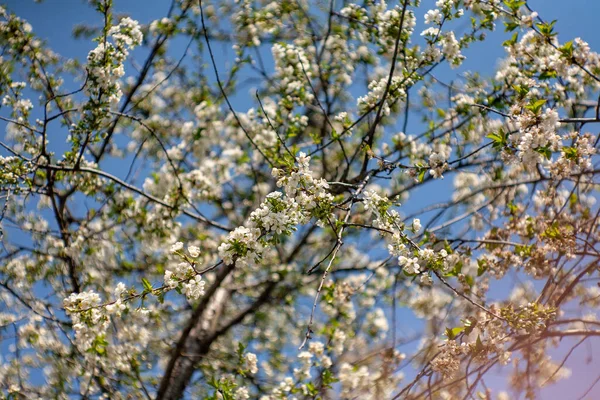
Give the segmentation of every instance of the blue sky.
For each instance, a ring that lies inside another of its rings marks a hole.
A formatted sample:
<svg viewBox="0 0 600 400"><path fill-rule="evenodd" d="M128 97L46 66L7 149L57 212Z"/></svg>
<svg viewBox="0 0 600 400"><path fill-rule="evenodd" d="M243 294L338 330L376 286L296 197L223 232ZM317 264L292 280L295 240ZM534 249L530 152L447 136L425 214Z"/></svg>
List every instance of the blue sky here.
<svg viewBox="0 0 600 400"><path fill-rule="evenodd" d="M77 24L86 23L95 25L99 24L100 20L96 11L83 0L47 0L38 5L32 0L5 0L1 1L7 8L31 23L34 31L39 37L44 38L54 51L66 57L72 57L84 61L88 52L96 46L87 39L74 40L71 36L72 28ZM600 16L600 0L531 0L528 4L546 20L558 19L556 29L559 33L559 41L566 41L579 36L589 43L593 50L600 51L600 36L598 32L598 16ZM500 58L505 55L500 43L509 36L503 32L502 26L498 26L498 30L490 35L487 42L477 43L464 52L467 60L461 70L479 71L483 76L492 74ZM171 0L115 0L116 14L125 13L144 24L163 16L168 12ZM576 379L555 386L543 392L543 399L570 399L580 397L587 384L596 378L599 365L596 361L595 369L581 364L573 369ZM224 50L222 46L215 46L217 63L231 65L233 58L233 52ZM599 359L600 355L596 348L583 346L573 354L573 360L581 360L591 352ZM242 110L255 105L249 102L254 96L238 96L234 104ZM170 54L177 58L184 50L184 44L175 41L169 48ZM416 199L434 196L432 190L427 187L417 192ZM443 80L453 78L457 71L443 70L437 76ZM426 5L435 2L431 0L423 0L423 7L417 17L421 26ZM589 398L600 398L600 391L596 390L595 395ZM451 179L444 183L450 187ZM438 191L440 186L435 186Z"/></svg>

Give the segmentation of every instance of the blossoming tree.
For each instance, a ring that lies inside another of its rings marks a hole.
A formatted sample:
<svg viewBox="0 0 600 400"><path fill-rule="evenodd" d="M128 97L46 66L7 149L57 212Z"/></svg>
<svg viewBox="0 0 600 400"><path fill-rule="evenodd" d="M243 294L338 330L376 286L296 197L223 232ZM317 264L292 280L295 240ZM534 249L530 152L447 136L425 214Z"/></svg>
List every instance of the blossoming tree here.
<svg viewBox="0 0 600 400"><path fill-rule="evenodd" d="M558 36L554 24L530 8L526 0L439 0L424 8L418 0L366 1L173 0L167 16L145 24L114 12L113 0L90 0L97 11L97 27L78 27L76 35L90 41L86 60L65 59L50 49L27 21L0 8L0 116L3 126L0 178L2 241L0 257L0 386L3 398L296 399L469 399L536 398L542 388L568 376L568 365L586 360L569 357L581 343L591 346L600 333L596 310L600 302L598 173L600 58L583 39ZM464 50L482 43L504 47L506 55L492 77L461 71ZM503 44L486 40L486 32L506 31ZM582 396L592 392L599 378L579 384ZM453 79L441 79L436 72L453 69ZM185 43L182 54L174 54L171 43ZM225 46L235 53L229 60L220 53Z"/></svg>

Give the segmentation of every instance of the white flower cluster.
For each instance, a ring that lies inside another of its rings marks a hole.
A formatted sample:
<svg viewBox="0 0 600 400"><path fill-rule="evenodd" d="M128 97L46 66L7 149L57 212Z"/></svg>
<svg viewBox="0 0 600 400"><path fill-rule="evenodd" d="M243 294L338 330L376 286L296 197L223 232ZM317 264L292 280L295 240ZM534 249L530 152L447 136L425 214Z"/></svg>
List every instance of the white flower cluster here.
<svg viewBox="0 0 600 400"><path fill-rule="evenodd" d="M370 82L368 87L369 91L365 96L362 96L357 99L357 105L359 113L365 113L376 108L382 99L387 87L388 77L386 77ZM382 115L386 116L390 115L392 105L398 101L404 101L406 98L406 93L405 88L413 83L411 79L400 76L394 76L391 81L383 108L382 109Z"/></svg>
<svg viewBox="0 0 600 400"><path fill-rule="evenodd" d="M364 24L369 22L369 16L366 9L358 5L359 4L350 3L343 7L340 11L340 15L352 22L355 22Z"/></svg>
<svg viewBox="0 0 600 400"><path fill-rule="evenodd" d="M419 290L412 292L410 297L407 300L416 317L422 319L436 318L443 319L449 304L453 301L453 297L440 288L433 287L429 290Z"/></svg>
<svg viewBox="0 0 600 400"><path fill-rule="evenodd" d="M454 268L459 259L456 254L449 254L444 248L437 252L431 249L421 249L413 253L404 248L398 257L399 264L408 275L420 275L420 282L424 285L431 285L433 282L431 277L427 270L431 268L440 270L444 273L448 272ZM395 252L393 255L399 254Z"/></svg>
<svg viewBox="0 0 600 400"><path fill-rule="evenodd" d="M403 11L403 7L399 5L395 5L393 9L387 10L387 3L383 1L371 8L374 13L372 22L379 26L379 34L377 38L377 43L381 52L385 54L392 54L398 34L398 27L402 26L403 36L407 38L411 36L414 27L416 23L416 19L412 10L408 9Z"/></svg>
<svg viewBox="0 0 600 400"><path fill-rule="evenodd" d="M332 367L332 361L330 357L325 354L325 346L322 342L316 341L312 341L309 345L308 351L317 358L321 366L326 369Z"/></svg>
<svg viewBox="0 0 600 400"><path fill-rule="evenodd" d="M193 278L186 282L182 284L182 292L186 295L187 299L191 301L196 300L205 294L205 282L200 274L196 274Z"/></svg>
<svg viewBox="0 0 600 400"><path fill-rule="evenodd" d="M299 368L294 368L294 375L296 379L301 380L310 379L311 375L310 370L312 366L312 361L313 355L307 351L303 351L298 354L298 358L301 364Z"/></svg>
<svg viewBox="0 0 600 400"><path fill-rule="evenodd" d="M103 94L108 95L109 102L113 104L118 102L122 95L118 80L124 75L124 62L128 55L130 50L141 44L143 37L138 22L127 17L121 20L119 24L109 29L108 34L114 40L114 44L100 39L98 46L88 54L87 63L89 85L87 89L91 96L96 98Z"/></svg>
<svg viewBox="0 0 600 400"><path fill-rule="evenodd" d="M408 274L418 274L420 271L419 259L417 257L413 257L399 256L398 259L399 265L402 266L404 271Z"/></svg>
<svg viewBox="0 0 600 400"><path fill-rule="evenodd" d="M234 399L237 400L248 400L250 399L250 395L249 390L245 387L239 387L236 391L234 395Z"/></svg>
<svg viewBox="0 0 600 400"><path fill-rule="evenodd" d="M283 187L284 192L271 192L257 209L252 212L246 226L239 227L229 234L226 239L218 248L220 256L225 263L229 264L235 261L237 266L254 265L262 255L264 248L261 238L265 241L270 239L273 234L282 235L288 235L294 230L296 225L308 223L312 217L316 218L317 224L322 226L327 220L333 220L335 215L331 212L333 197L328 190L330 185L323 179L315 179L309 167L310 157L303 153L299 153L297 160L297 168L287 175L282 169L273 168L272 175L278 179L277 186Z"/></svg>
<svg viewBox="0 0 600 400"><path fill-rule="evenodd" d="M23 98L19 98L20 94L20 89L19 91L15 90L12 96L8 95L4 96L2 100L2 106L12 107L13 111L13 114L17 116L17 121L22 122L28 117L29 113L33 108L33 104L30 99Z"/></svg>
<svg viewBox="0 0 600 400"><path fill-rule="evenodd" d="M274 33L282 27L282 22L286 13L294 9L289 4L276 1L260 3L258 4L251 0L237 0L236 5L237 13L233 15L232 20L236 27L237 34L239 35L238 41L245 46L255 46L257 47L261 45L261 36ZM234 45L235 49L239 45Z"/></svg>
<svg viewBox="0 0 600 400"><path fill-rule="evenodd" d="M496 359L500 365L507 365L511 357L511 352L505 349L505 345L509 342L510 335L506 335L505 325L497 320L492 320L489 314L481 312L477 316L477 326L469 332L458 338L447 338L436 357L431 360L432 369L440 374L444 380L452 379L460 369L461 360L466 358L471 359L477 362L486 362L490 357ZM556 372L556 368L552 369Z"/></svg>
<svg viewBox="0 0 600 400"><path fill-rule="evenodd" d="M339 343L345 339L345 335L342 330L337 330L327 348L323 342L315 341L310 343L307 351L302 351L297 356L299 361L298 366L293 369L294 378L289 376L283 377L278 385L273 388L270 394L259 398L262 400L297 399L293 396L288 396L288 394L297 393L309 394L309 387L305 382L312 378L311 370L314 366L321 369L321 371L332 367L333 363L331 359L326 353L330 344L333 349L339 349L340 354L344 345Z"/></svg>
<svg viewBox="0 0 600 400"><path fill-rule="evenodd" d="M432 153L432 148L430 144L419 141L416 137L412 135L408 135L403 132L400 132L392 137L391 139L395 146L402 149L404 154L413 162L422 160Z"/></svg>
<svg viewBox="0 0 600 400"><path fill-rule="evenodd" d="M329 192L329 185L325 179L319 178L314 178L309 166L310 157L301 151L296 159L297 163L297 169L293 170L290 174L285 174L282 170L274 168L272 172L273 177L278 178L277 183L277 187L283 187L286 196L294 199L302 212L302 217L299 222L306 224L311 217L317 218L317 225L322 225L328 220L333 220L335 217L331 210L332 208L333 197Z"/></svg>
<svg viewBox="0 0 600 400"><path fill-rule="evenodd" d="M442 13L437 9L433 9L426 12L424 19L425 20L425 24L440 24L442 20Z"/></svg>
<svg viewBox="0 0 600 400"><path fill-rule="evenodd" d="M294 104L303 105L311 102L314 97L311 91L307 89L307 77L310 78L312 74L310 68L311 64L305 54L304 50L291 44L276 44L271 48L275 63L275 73L280 86L285 96L282 100L284 107L291 109Z"/></svg>
<svg viewBox="0 0 600 400"><path fill-rule="evenodd" d="M122 295L126 290L125 284L119 283L115 289L114 293L116 300L106 305L101 304L101 300L99 295L91 290L86 292L78 293L73 293L67 298L63 300L63 307L73 322L73 329L75 333L75 343L82 352L87 354L89 350L93 350L92 353L101 354L105 351L106 342L105 336L110 323L110 315L114 315L119 316L123 310L127 308L122 299Z"/></svg>
<svg viewBox="0 0 600 400"><path fill-rule="evenodd" d="M338 356L342 354L343 353L347 337L346 333L341 329L336 329L331 339L332 353Z"/></svg>
<svg viewBox="0 0 600 400"><path fill-rule="evenodd" d="M258 371L258 364L257 366L258 361L257 356L253 353L247 352L244 357L246 370L247 369L251 374L256 374Z"/></svg>
<svg viewBox="0 0 600 400"><path fill-rule="evenodd" d="M364 282L365 276L360 282L356 282L362 277L357 275L358 279L352 278L348 278L341 282L328 281L326 285L327 290L331 290L333 295L322 304L322 309L324 313L331 318L336 318L340 316L353 320L356 316L356 308L354 303L348 300L356 293L356 288Z"/></svg>
<svg viewBox="0 0 600 400"><path fill-rule="evenodd" d="M110 303L105 306L105 310L112 315L120 315L122 311L123 311L127 308L122 299L122 294L126 292L127 289L125 284L123 282L119 282L114 290L114 295L116 299L113 303Z"/></svg>
<svg viewBox="0 0 600 400"><path fill-rule="evenodd" d="M122 18L119 24L110 28L107 34L114 39L115 43L119 49L125 49L122 50L125 57L128 55L127 48L132 48L141 44L143 39L143 35L140 29L138 22L128 17Z"/></svg>
<svg viewBox="0 0 600 400"><path fill-rule="evenodd" d="M446 157L442 154L435 152L430 155L429 160L429 164L430 168L429 172L432 177L436 179L443 178L443 172L448 169L448 165Z"/></svg>
<svg viewBox="0 0 600 400"><path fill-rule="evenodd" d="M461 65L465 58L461 53L461 44L456 38L454 32L452 31L442 33L441 30L443 22L462 17L465 12L461 9L452 10L458 6L454 0L440 0L436 2L437 9L430 10L424 15L425 24L432 25L421 32L421 36L426 37L427 45L423 53L424 61L434 62L440 61L442 55L446 58L451 68L455 68Z"/></svg>
<svg viewBox="0 0 600 400"><path fill-rule="evenodd" d="M585 63L598 57L597 53L590 54L590 45L582 39L578 37L573 40L573 56L576 61L581 64L585 64Z"/></svg>
<svg viewBox="0 0 600 400"><path fill-rule="evenodd" d="M416 219L413 219L412 227L411 228L414 233L418 233L422 228L421 222L420 219L414 218Z"/></svg>
<svg viewBox="0 0 600 400"><path fill-rule="evenodd" d="M521 25L524 27L531 27L533 23L534 20L538 17L538 13L536 12L532 12L530 13L521 15L520 20Z"/></svg>
<svg viewBox="0 0 600 400"><path fill-rule="evenodd" d="M511 138L517 143L517 155L520 161L529 169L534 168L536 164L542 161L545 152L558 151L561 141L560 137L557 133L557 129L560 125L558 113L554 109L546 108L541 115L537 115L530 110L526 109L521 113L516 116L516 122L520 132Z"/></svg>
<svg viewBox="0 0 600 400"><path fill-rule="evenodd" d="M285 395L292 392L296 385L292 377L285 377L279 384L278 386L273 389L270 395L261 396L259 400L271 400L288 399L293 400L297 398L295 397Z"/></svg>
<svg viewBox="0 0 600 400"><path fill-rule="evenodd" d="M19 178L27 174L31 167L28 163L24 163L19 157L15 156L0 156L0 184L4 185L11 184L15 184L19 182Z"/></svg>
<svg viewBox="0 0 600 400"><path fill-rule="evenodd" d="M569 63L556 48L558 44L556 40L552 45L544 38L536 34L535 30L528 30L520 40L509 47L504 47L510 56L507 60L508 66L501 68L497 71L497 78L508 77L507 82L520 85L524 84L531 79L530 71L555 71L559 74L569 76L568 80L573 84L577 84L577 76L580 72L575 68L570 69ZM549 88L547 80L538 80L536 83L541 86L545 86ZM574 47L574 54L578 52Z"/></svg>
<svg viewBox="0 0 600 400"><path fill-rule="evenodd" d="M460 2L456 0L437 0L436 3L436 7L440 8L446 11L450 9Z"/></svg>
<svg viewBox="0 0 600 400"><path fill-rule="evenodd" d="M176 253L181 251L182 250L184 246L183 242L177 242L171 246L170 251L172 253Z"/></svg>
<svg viewBox="0 0 600 400"><path fill-rule="evenodd" d="M347 362L340 364L338 377L340 381L342 398L352 398L354 393L356 393L358 388L362 388L370 384L370 375L371 375L367 366L363 365L357 368L355 368Z"/></svg>
<svg viewBox="0 0 600 400"><path fill-rule="evenodd" d="M254 141L259 147L267 149L276 145L278 140L277 134L272 128L270 122L277 118L277 105L271 98L267 97L262 100L262 106L261 111L251 108L245 113L240 114L240 118L245 128L251 135Z"/></svg>
<svg viewBox="0 0 600 400"><path fill-rule="evenodd" d="M332 361L330 357L325 354L325 345L321 342L316 341L310 343L309 346L308 351L302 351L297 356L300 361L300 365L299 368L294 368L294 377L300 381L312 378L311 371L312 366L320 366L326 369L331 367Z"/></svg>
<svg viewBox="0 0 600 400"><path fill-rule="evenodd" d="M265 201L255 210L251 213L250 217L251 225L262 229L268 232L273 232L279 234L289 234L301 220L305 220L300 207L293 197L289 197L280 192L272 192L266 196Z"/></svg>
<svg viewBox="0 0 600 400"><path fill-rule="evenodd" d="M75 334L75 342L80 350L85 352L92 347L92 343L99 334L103 334L107 329L109 325L109 319L101 307L101 300L99 295L91 290L90 292L74 293L63 301L63 306L73 322L73 327Z"/></svg>
<svg viewBox="0 0 600 400"><path fill-rule="evenodd" d="M345 86L351 84L358 55L349 45L348 39L340 35L330 35L324 45L326 49L321 59L322 64L327 67L327 73L336 78L336 84L332 89L339 91L345 90Z"/></svg>
<svg viewBox="0 0 600 400"><path fill-rule="evenodd" d="M449 260L447 260L448 255L447 251L442 249L437 253L430 249L424 249L418 250L418 255L414 255L415 245L409 241L404 232L400 231L405 229L405 225L402 223L401 218L397 211L389 209L392 204L390 200L382 196L371 190L364 191L364 199L365 209L372 212L375 217L373 225L383 230L382 235L387 237L391 241L388 245L388 249L391 255L398 258L398 262L405 272L410 275L420 274L421 283L425 285L430 285L432 281L431 277L426 272L428 264L435 264L441 266L443 271L448 271L451 267ZM414 219L410 228L415 234L422 229L420 219Z"/></svg>
<svg viewBox="0 0 600 400"><path fill-rule="evenodd" d="M182 252L184 246L182 242L178 242L170 247L170 252L180 257L183 261L178 263L171 268L165 270L164 277L164 284L167 288L172 289L181 286L181 291L186 295L187 299L191 301L196 300L205 294L205 282L200 274L197 273L193 267L193 260L199 257L200 253L200 249L196 246L188 246L188 255Z"/></svg>
<svg viewBox="0 0 600 400"><path fill-rule="evenodd" d="M560 179L563 179L572 174L579 173L585 170L589 170L592 166L591 156L597 153L593 144L593 140L590 134L585 134L580 136L577 132L571 132L570 138L574 140L574 145L570 147L563 147L559 158L552 164L550 169L553 177Z"/></svg>
<svg viewBox="0 0 600 400"><path fill-rule="evenodd" d="M386 1L379 1L377 2L369 2L364 4L365 8L357 4L349 3L339 11L341 15L349 21L349 36L363 43L368 43L374 40L377 47L377 53L387 56L392 54L398 35L398 28L402 25L401 46L407 43L413 31L416 21L414 13L411 9L405 9L404 11L402 6L396 4L393 8L389 9ZM366 46L362 46L358 49L362 57L368 57L369 51Z"/></svg>
<svg viewBox="0 0 600 400"><path fill-rule="evenodd" d="M218 248L219 255L225 264L230 264L235 261L236 267L245 267L249 265L253 265L261 258L264 247L260 240L261 232L259 228L249 228L242 226L229 233L226 239Z"/></svg>
<svg viewBox="0 0 600 400"><path fill-rule="evenodd" d="M36 50L40 48L41 43L38 39L34 39L31 34L32 30L31 24L15 15L8 13L5 7L0 6L0 34L7 45L15 49L25 50L27 51ZM0 61L4 61L1 57Z"/></svg>
<svg viewBox="0 0 600 400"><path fill-rule="evenodd" d="M367 313L365 320L365 328L368 333L373 337L379 337L383 339L389 329L389 325L388 320L383 310L379 307Z"/></svg>
<svg viewBox="0 0 600 400"><path fill-rule="evenodd" d="M440 29L436 27L429 27L422 31L420 35L426 38L428 43L431 45L433 45L440 35Z"/></svg>
<svg viewBox="0 0 600 400"><path fill-rule="evenodd" d="M451 31L442 35L442 52L445 58L449 61L451 68L455 68L461 65L465 57L461 53L461 46L454 34L455 33Z"/></svg>
<svg viewBox="0 0 600 400"><path fill-rule="evenodd" d="M166 17L164 17L159 20L155 20L150 23L149 28L150 33L155 36L161 34L166 34L170 32L174 29L176 25L173 20Z"/></svg>
<svg viewBox="0 0 600 400"><path fill-rule="evenodd" d="M395 210L391 210L392 202L387 197L381 196L373 190L366 190L363 194L363 198L365 210L370 211L374 217L373 223L375 227L388 230L394 230L401 226L401 219L399 213Z"/></svg>

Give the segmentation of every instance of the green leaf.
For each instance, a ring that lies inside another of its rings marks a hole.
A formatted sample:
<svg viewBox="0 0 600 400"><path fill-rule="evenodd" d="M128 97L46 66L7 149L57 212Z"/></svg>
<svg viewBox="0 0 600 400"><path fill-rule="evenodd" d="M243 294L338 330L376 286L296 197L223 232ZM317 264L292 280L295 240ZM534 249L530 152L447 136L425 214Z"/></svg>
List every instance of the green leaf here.
<svg viewBox="0 0 600 400"><path fill-rule="evenodd" d="M529 92L529 88L527 86L521 85L514 85L512 86L515 91L520 99L524 98Z"/></svg>
<svg viewBox="0 0 600 400"><path fill-rule="evenodd" d="M517 32L515 32L510 39L506 40L501 44L505 47L509 47L513 45L517 42L519 33Z"/></svg>
<svg viewBox="0 0 600 400"><path fill-rule="evenodd" d="M511 214L511 215L515 215L518 210L518 208L514 203L513 201L512 201L508 203L507 206Z"/></svg>
<svg viewBox="0 0 600 400"><path fill-rule="evenodd" d="M310 396L314 396L318 395L319 391L318 390L312 382L310 382L306 384L306 387Z"/></svg>
<svg viewBox="0 0 600 400"><path fill-rule="evenodd" d="M525 108L531 111L535 114L538 115L546 101L545 99L541 99L535 100L532 99L530 103L531 104L526 105Z"/></svg>
<svg viewBox="0 0 600 400"><path fill-rule="evenodd" d="M539 147L535 149L535 151L543 155L546 159L550 160L552 155L552 151L551 150L548 146L543 146L545 147Z"/></svg>
<svg viewBox="0 0 600 400"><path fill-rule="evenodd" d="M556 221L544 231L541 236L546 237L552 239L559 239L563 236L562 235L558 226L558 224Z"/></svg>
<svg viewBox="0 0 600 400"><path fill-rule="evenodd" d="M142 278L142 282L144 289L145 292L151 292L153 289L152 284L146 278Z"/></svg>
<svg viewBox="0 0 600 400"><path fill-rule="evenodd" d="M520 246L515 246L515 254L516 254L522 257L530 257L533 251L534 245L518 245Z"/></svg>
<svg viewBox="0 0 600 400"><path fill-rule="evenodd" d="M425 172L427 172L427 170L426 168L422 168L419 172L418 178L419 182L423 182L423 179L425 179Z"/></svg>
<svg viewBox="0 0 600 400"><path fill-rule="evenodd" d="M448 338L450 340L454 340L460 333L464 331L465 328L463 327L457 327L450 329L451 328L446 328L445 334Z"/></svg>
<svg viewBox="0 0 600 400"><path fill-rule="evenodd" d="M485 348L485 347L482 342L480 337L478 334L476 341L474 351L475 355L476 354L482 353Z"/></svg>
<svg viewBox="0 0 600 400"><path fill-rule="evenodd" d="M331 384L339 381L333 374L330 369L325 369L322 373L321 377L322 379L323 386L326 388L331 388Z"/></svg>
<svg viewBox="0 0 600 400"><path fill-rule="evenodd" d="M554 32L554 26L557 21L553 20L554 21L543 23L537 23L536 25L542 35L548 38L552 37L557 35L557 32Z"/></svg>
<svg viewBox="0 0 600 400"><path fill-rule="evenodd" d="M559 48L559 50L564 57L569 59L573 57L573 42L571 41L569 41Z"/></svg>
<svg viewBox="0 0 600 400"><path fill-rule="evenodd" d="M473 276L469 275L465 275L465 281L469 286L471 289L474 284L474 280Z"/></svg>
<svg viewBox="0 0 600 400"><path fill-rule="evenodd" d="M487 261L485 260L477 260L478 267L477 274L478 277L484 274L487 269Z"/></svg>
<svg viewBox="0 0 600 400"><path fill-rule="evenodd" d="M493 142L493 148L499 151L506 147L508 143L508 136L506 132L502 129L501 129L496 133L492 133L486 136L488 138L492 140Z"/></svg>
<svg viewBox="0 0 600 400"><path fill-rule="evenodd" d="M506 21L504 22L505 26L505 31L510 32L515 30L515 29L519 27L519 23L512 21Z"/></svg>
<svg viewBox="0 0 600 400"><path fill-rule="evenodd" d="M565 155L565 158L572 161L577 161L578 155L578 151L576 147L563 147L562 150Z"/></svg>
<svg viewBox="0 0 600 400"><path fill-rule="evenodd" d="M502 142L502 136L496 133L491 133L493 134L488 134L486 137L490 139L495 142Z"/></svg>
<svg viewBox="0 0 600 400"><path fill-rule="evenodd" d="M246 348L246 347L242 342L238 342L238 348L236 353L241 361L243 359L243 355Z"/></svg>
<svg viewBox="0 0 600 400"><path fill-rule="evenodd" d="M569 198L569 205L571 208L575 207L575 206L578 202L578 198L577 194L573 193L572 193Z"/></svg>
<svg viewBox="0 0 600 400"><path fill-rule="evenodd" d="M473 331L477 324L477 320L465 319L467 320L463 320L463 322L465 329L465 334L468 335Z"/></svg>
<svg viewBox="0 0 600 400"><path fill-rule="evenodd" d="M526 4L526 1L520 0L505 0L504 3L512 12L514 12L518 11L519 8Z"/></svg>
<svg viewBox="0 0 600 400"><path fill-rule="evenodd" d="M87 350L87 352L95 354L101 356L105 355L106 351L106 347L107 347L109 343L105 340L105 335L100 335L95 338L92 343L90 349Z"/></svg>
<svg viewBox="0 0 600 400"><path fill-rule="evenodd" d="M539 79L541 80L545 80L549 79L556 78L558 75L557 71L553 70L548 70L543 72L539 75Z"/></svg>

